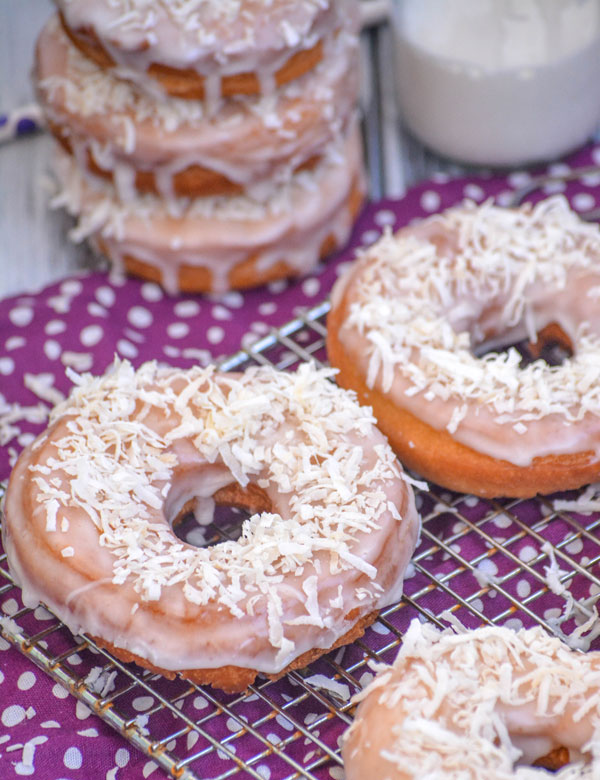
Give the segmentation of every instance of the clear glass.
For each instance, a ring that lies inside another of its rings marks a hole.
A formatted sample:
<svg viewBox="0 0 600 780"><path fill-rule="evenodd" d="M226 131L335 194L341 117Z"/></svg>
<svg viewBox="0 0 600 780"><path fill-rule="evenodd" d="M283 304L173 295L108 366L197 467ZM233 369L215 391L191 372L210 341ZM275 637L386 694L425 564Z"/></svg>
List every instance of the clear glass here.
<svg viewBox="0 0 600 780"><path fill-rule="evenodd" d="M409 129L428 146L441 154L469 163L503 166L553 159L581 145L596 131L600 122L600 0L393 0L396 41L397 82L402 116Z"/></svg>

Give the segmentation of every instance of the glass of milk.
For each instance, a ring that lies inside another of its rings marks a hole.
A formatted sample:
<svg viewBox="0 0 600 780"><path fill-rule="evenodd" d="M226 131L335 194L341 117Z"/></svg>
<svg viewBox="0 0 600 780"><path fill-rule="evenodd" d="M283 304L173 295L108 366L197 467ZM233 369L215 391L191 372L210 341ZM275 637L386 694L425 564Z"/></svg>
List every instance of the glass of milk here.
<svg viewBox="0 0 600 780"><path fill-rule="evenodd" d="M600 125L600 0L392 0L395 21L397 80L402 118L410 130L426 145L441 154L468 163L496 166L512 166L556 158L584 143Z"/></svg>

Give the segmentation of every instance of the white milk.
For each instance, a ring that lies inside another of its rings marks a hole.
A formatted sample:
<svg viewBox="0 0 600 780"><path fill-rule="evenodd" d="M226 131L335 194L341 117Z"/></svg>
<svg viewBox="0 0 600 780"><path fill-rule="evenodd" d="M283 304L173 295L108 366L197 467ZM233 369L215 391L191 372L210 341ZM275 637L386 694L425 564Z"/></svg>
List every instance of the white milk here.
<svg viewBox="0 0 600 780"><path fill-rule="evenodd" d="M600 124L600 0L394 0L398 87L402 115L407 125L426 145L443 154L465 162L505 166L555 158L585 142Z"/></svg>

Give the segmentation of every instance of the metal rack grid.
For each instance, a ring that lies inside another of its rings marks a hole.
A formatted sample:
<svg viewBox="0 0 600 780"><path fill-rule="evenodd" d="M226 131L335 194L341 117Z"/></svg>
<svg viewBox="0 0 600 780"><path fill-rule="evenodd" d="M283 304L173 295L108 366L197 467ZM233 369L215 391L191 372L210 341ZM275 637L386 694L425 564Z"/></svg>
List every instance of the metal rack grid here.
<svg viewBox="0 0 600 780"><path fill-rule="evenodd" d="M527 625L538 623L554 633L567 635L593 613L593 606L600 593L600 578L593 572L600 561L600 515L583 515L574 493L557 503L557 499L489 501L456 494L432 486L430 491L416 491L424 528L401 602L385 610L362 639L277 682L259 681L243 695L226 695L179 680L172 681L115 660L88 638L75 638L57 621L25 607L0 621L3 635L33 662L174 777L198 780L250 777L264 780L263 762L269 756L270 780L304 778L312 780L343 777L337 740L350 722L352 707L347 695L357 692L371 676L368 660L391 661L411 618L418 617L442 624L447 609L465 625L521 623ZM325 363L325 321L329 306L325 302L221 364L227 371L263 363L292 369L305 359ZM8 596L18 601L18 591L7 570L6 556L0 556L0 602ZM153 704L142 716L133 707L133 701L143 695ZM216 753L220 758L218 773L207 774L206 766ZM216 524L211 530L221 538L233 530ZM249 720L246 713L250 700L259 716Z"/></svg>
<svg viewBox="0 0 600 780"><path fill-rule="evenodd" d="M417 500L423 520L422 538L414 556L402 601L385 610L361 640L275 682L260 680L243 695L230 696L177 679L173 681L118 661L88 638L75 637L47 612L23 608L0 620L0 633L30 660L171 775L184 780L220 780L247 777L265 780L264 761L269 758L270 780L342 778L343 774L338 740L352 718L352 706L347 695L359 691L372 676L368 661L391 661L412 618L419 617L443 626L448 611L469 628L486 623L541 626L558 635L567 636L594 614L595 603L600 596L600 514L584 514L575 494L557 499L486 501L432 487L428 492L417 490ZM405 179L424 178L430 156L417 146L402 156L397 149L398 137L389 135L398 118L384 115L392 109L390 71L386 65L390 44L390 30L377 22L362 35L367 61L372 66L371 90L363 96L365 144L373 198L400 193ZM325 302L222 362L223 370L239 370L254 364L271 364L289 370L307 359L325 363L326 316L330 305ZM0 605L10 598L20 605L19 591L9 575L5 554L0 556ZM240 519L230 518L211 527L211 542L232 535ZM149 703L142 713L133 704L142 696ZM585 493L591 501L600 511L600 496ZM251 702L253 718L247 717ZM374 7L378 0L365 0ZM414 171L402 170L407 163Z"/></svg>

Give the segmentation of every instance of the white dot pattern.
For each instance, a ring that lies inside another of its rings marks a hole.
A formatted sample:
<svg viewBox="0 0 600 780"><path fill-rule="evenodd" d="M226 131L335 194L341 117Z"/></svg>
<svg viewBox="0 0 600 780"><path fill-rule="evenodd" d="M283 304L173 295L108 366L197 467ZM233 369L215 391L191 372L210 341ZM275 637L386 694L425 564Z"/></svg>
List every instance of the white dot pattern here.
<svg viewBox="0 0 600 780"><path fill-rule="evenodd" d="M116 351L137 363L150 359L171 361L184 367L237 351L292 318L297 310L324 300L339 272L353 262L355 249L374 242L385 228L399 226L469 197L478 201L494 196L507 202L514 188L531 182L529 172L518 172L508 177L455 180L442 176L413 190L398 204L369 205L356 227L354 246L298 281L273 283L262 289L211 296L167 296L156 284L107 277L101 273L65 281L37 294L0 302L0 377L11 377L0 386L0 416L3 402L37 404L38 399L22 386L25 372L48 376L53 380L45 386L64 394L70 385L64 366L100 372L111 362ZM95 776L112 780L163 779L163 770L96 718L93 712L35 667L0 636L0 775L33 772L42 780L70 780ZM447 511L435 529L461 556L477 555L476 575L467 575L473 595L469 605L491 617L508 614L505 591L538 612L552 625L560 625L564 607L551 592L540 594L540 579L516 571L516 560L502 559L491 546L470 550L472 532L455 516ZM299 723L336 748L343 727L335 730L326 713L309 695L298 711L290 705L302 690L290 679L268 686L285 710L259 726L262 737L274 745L293 738ZM241 724L258 722L264 714L264 703L259 697L246 697L239 708L232 704L235 717L216 715L212 691L206 697L197 692L176 702L186 717L215 725L213 736L241 759L248 758L252 739ZM483 527L496 540L518 539L510 550L517 560L542 574L550 561L530 539L521 539L514 513L493 512ZM141 689L126 698L132 720L142 734L157 729L163 734L175 732L173 715L161 712L156 699ZM0 424L0 478L6 478L15 452L43 427L44 421L17 421L5 442ZM599 178L592 175L579 184L553 184L566 190L574 206L581 211L599 207ZM238 771L224 749L219 752L207 750L199 775L211 776ZM208 744L195 730L184 731L168 745L180 756L206 750ZM336 663L358 663L355 676L362 687L372 678L355 646L335 652ZM396 618L392 615L386 623L378 621L363 639L372 648L386 647L395 637L388 626ZM563 549L583 565L598 558L587 539L575 535ZM104 661L86 649L71 654L66 662L83 677ZM252 767L263 780L279 780L291 771L267 755ZM318 758L313 741L302 737L294 746L296 760L305 765ZM454 563L448 553L438 551L420 565L436 567L444 575ZM6 745L25 745L45 734L48 743L36 743L31 765L24 761L22 747L7 753ZM459 511L479 521L482 502L467 496L458 505ZM413 593L429 586L417 566L407 572L407 585ZM0 604L0 617L18 614L22 602L11 593ZM427 608L437 614L449 606L442 590L430 592ZM39 622L39 631L50 626L52 617L41 607L28 617ZM343 778L341 768L328 765L316 770L318 777ZM432 511L431 499L418 498L425 514ZM106 688L124 690L127 682L119 678ZM508 623L518 628L524 621L517 615L510 615ZM463 607L456 617L470 617ZM591 587L583 596L598 595ZM39 400L46 409L51 401Z"/></svg>

